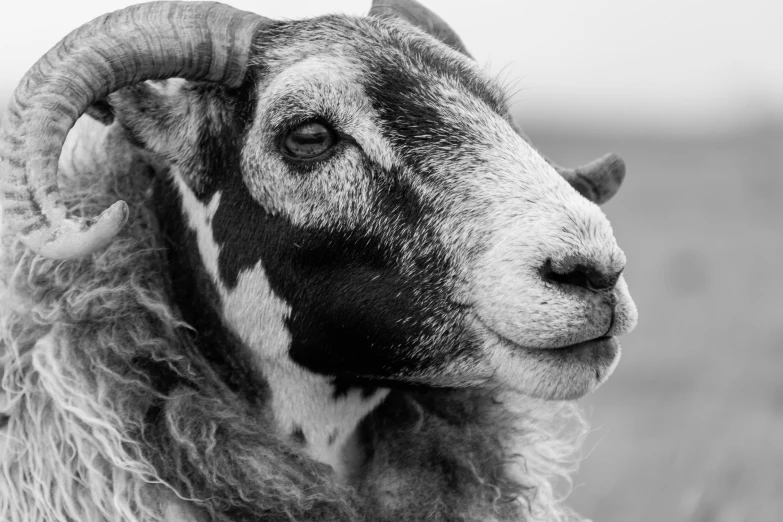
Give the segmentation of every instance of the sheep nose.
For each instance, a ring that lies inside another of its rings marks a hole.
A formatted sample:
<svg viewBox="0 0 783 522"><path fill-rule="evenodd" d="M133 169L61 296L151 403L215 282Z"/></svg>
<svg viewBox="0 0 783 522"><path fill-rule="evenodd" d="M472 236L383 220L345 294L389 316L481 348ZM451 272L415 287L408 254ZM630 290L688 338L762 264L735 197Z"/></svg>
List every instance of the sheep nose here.
<svg viewBox="0 0 783 522"><path fill-rule="evenodd" d="M558 285L570 285L593 291L599 291L610 290L614 288L622 272L622 269L616 270L607 269L596 264L585 260L573 261L568 261L554 265L551 259L548 259L541 268L541 275L545 281Z"/></svg>

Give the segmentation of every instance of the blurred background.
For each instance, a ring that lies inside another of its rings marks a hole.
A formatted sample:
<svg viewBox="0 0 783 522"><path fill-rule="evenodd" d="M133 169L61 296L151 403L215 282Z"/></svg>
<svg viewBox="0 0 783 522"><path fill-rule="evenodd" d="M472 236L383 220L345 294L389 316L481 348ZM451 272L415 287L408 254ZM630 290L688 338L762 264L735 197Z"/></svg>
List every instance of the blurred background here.
<svg viewBox="0 0 783 522"><path fill-rule="evenodd" d="M516 119L542 152L563 165L576 166L613 150L623 156L629 168L623 190L604 208L629 259L626 277L641 314L638 329L623 339L623 358L613 377L584 403L594 429L588 443L589 456L578 473L569 503L597 521L780 522L783 518L783 166L783 3L773 0L610 0L537 0L464 2L423 0L455 28L478 61L510 88ZM64 2L30 0L0 7L1 107L29 65L70 30L98 15L134 2L113 0ZM334 12L366 14L370 0L272 1L228 0L230 4L274 18L296 18Z"/></svg>

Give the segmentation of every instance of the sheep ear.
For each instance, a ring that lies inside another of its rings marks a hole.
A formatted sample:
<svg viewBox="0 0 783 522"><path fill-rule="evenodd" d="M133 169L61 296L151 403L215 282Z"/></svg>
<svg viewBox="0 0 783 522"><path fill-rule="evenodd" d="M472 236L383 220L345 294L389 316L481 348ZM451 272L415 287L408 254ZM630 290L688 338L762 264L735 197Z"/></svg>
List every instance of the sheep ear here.
<svg viewBox="0 0 783 522"><path fill-rule="evenodd" d="M226 87L214 82L193 82L180 79L171 79L163 81L150 81L133 85L112 93L108 98L116 122L123 130L128 141L143 150L145 159L154 166L180 165L187 167L180 171L183 179L198 195L216 181L210 177L210 172L221 172L236 167L232 162L236 159L242 131L251 115L247 109L252 90L250 85L233 88Z"/></svg>
<svg viewBox="0 0 783 522"><path fill-rule="evenodd" d="M131 142L152 152L168 155L185 145L177 141L187 136L187 126L192 115L188 109L187 89L183 88L186 82L179 80L169 81L140 83L112 93L105 102L94 104L88 111L91 117L103 122L115 120L122 126Z"/></svg>
<svg viewBox="0 0 783 522"><path fill-rule="evenodd" d="M230 89L212 82L193 82L179 79L143 82L117 91L108 97L108 104L114 117L124 129L130 141L152 152L174 160L182 159L200 148L200 141L206 134L214 134L230 122L247 115L237 113L236 106L243 107L248 103L243 103L247 94L244 88ZM102 110L96 107L95 111Z"/></svg>
<svg viewBox="0 0 783 522"><path fill-rule="evenodd" d="M465 55L471 57L461 39L451 27L439 16L415 0L373 0L372 6L369 12L369 16L386 17L396 17L405 20Z"/></svg>

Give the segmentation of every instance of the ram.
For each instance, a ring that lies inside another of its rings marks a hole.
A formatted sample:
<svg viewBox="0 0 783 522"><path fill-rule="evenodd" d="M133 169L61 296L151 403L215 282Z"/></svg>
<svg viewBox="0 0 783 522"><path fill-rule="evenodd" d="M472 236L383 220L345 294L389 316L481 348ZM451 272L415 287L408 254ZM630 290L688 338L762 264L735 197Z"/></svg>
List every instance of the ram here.
<svg viewBox="0 0 783 522"><path fill-rule="evenodd" d="M8 106L0 139L4 215L0 343L0 519L8 521L252 521L573 520L579 517L561 503L554 484L574 463L584 425L574 401L606 380L620 356L616 336L632 329L637 315L621 273L626 260L598 203L615 193L625 169L614 154L577 171L556 170L513 129L503 90L479 68L444 21L411 0L376 2L368 17L329 16L299 21L273 21L216 3L145 3L102 16L69 34L27 73Z"/></svg>

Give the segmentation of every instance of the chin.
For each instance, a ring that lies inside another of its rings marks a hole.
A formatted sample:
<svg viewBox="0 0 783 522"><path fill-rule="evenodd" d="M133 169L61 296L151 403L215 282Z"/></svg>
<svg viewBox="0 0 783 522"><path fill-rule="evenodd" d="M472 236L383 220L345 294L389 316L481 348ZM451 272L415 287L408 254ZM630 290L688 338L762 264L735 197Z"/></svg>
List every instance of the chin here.
<svg viewBox="0 0 783 522"><path fill-rule="evenodd" d="M615 369L620 357L620 345L614 336L604 336L558 348L526 348L500 336L491 331L487 331L485 346L489 353L494 373L493 379L499 385L533 397L549 400L572 400L577 399L593 391L605 381Z"/></svg>

